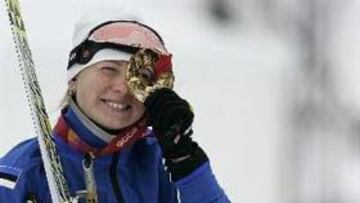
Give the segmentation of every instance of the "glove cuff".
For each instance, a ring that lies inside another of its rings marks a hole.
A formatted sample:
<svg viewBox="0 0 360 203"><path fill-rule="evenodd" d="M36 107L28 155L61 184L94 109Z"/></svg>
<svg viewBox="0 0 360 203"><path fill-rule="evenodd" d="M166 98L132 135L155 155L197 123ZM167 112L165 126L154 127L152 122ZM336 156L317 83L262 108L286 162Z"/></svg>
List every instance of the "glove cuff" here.
<svg viewBox="0 0 360 203"><path fill-rule="evenodd" d="M171 175L171 181L175 182L189 175L206 162L208 161L208 158L204 151L200 148L196 142L193 142L192 145L194 150L190 157L186 158L186 159L179 162L174 163L171 159L166 159L165 164L168 168L167 169L168 171Z"/></svg>

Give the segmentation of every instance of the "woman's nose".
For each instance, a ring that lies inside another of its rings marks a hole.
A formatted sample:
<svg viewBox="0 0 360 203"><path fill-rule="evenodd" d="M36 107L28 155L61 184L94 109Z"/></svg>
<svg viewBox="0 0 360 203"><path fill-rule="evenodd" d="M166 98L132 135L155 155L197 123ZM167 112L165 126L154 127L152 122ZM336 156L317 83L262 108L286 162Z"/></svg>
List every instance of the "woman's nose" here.
<svg viewBox="0 0 360 203"><path fill-rule="evenodd" d="M117 78L113 81L112 88L114 92L120 93L124 94L124 95L129 93L129 89L125 78L123 77L119 77Z"/></svg>

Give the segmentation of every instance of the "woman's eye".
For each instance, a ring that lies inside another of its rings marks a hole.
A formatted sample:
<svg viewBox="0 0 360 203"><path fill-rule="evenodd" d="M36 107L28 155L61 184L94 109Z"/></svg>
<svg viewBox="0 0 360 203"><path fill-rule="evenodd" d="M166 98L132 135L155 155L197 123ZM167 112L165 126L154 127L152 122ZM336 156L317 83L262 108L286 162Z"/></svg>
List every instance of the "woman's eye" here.
<svg viewBox="0 0 360 203"><path fill-rule="evenodd" d="M103 67L102 66L101 70L107 72L117 72L117 69L114 67L105 67L107 66Z"/></svg>

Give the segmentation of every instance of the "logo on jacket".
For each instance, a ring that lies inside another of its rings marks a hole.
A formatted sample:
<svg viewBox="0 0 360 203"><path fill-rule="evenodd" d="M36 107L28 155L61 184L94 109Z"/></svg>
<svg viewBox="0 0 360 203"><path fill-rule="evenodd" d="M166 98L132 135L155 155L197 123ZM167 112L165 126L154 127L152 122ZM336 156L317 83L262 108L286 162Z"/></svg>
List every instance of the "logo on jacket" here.
<svg viewBox="0 0 360 203"><path fill-rule="evenodd" d="M125 134L125 136L116 143L116 147L120 148L132 138L138 130L138 128L136 127L134 128L130 131Z"/></svg>

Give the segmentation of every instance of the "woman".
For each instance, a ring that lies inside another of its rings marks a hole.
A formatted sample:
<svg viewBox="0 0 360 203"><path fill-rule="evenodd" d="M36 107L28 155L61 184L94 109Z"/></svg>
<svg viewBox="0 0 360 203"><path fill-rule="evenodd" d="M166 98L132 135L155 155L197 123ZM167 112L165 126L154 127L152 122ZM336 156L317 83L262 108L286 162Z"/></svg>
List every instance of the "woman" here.
<svg viewBox="0 0 360 203"><path fill-rule="evenodd" d="M96 191L96 198L100 203L113 202L161 202L165 203L178 202L229 202L212 173L207 156L199 146L191 139L192 131L191 126L194 115L187 101L181 98L171 89L172 85L171 55L166 49L161 37L151 28L136 21L112 19L100 22L89 18L84 18L76 25L73 39L74 47L70 54L67 71L68 83L67 96L60 116L53 130L55 141L71 194L75 196L87 188L84 178L83 160L91 160ZM0 202L25 202L29 199L33 202L52 202L47 183L37 140L31 139L18 145L0 160ZM147 59L150 59L151 68L146 68ZM144 90L152 85L153 89ZM135 75L130 75L132 69Z"/></svg>

